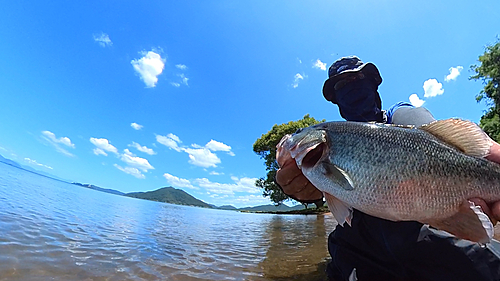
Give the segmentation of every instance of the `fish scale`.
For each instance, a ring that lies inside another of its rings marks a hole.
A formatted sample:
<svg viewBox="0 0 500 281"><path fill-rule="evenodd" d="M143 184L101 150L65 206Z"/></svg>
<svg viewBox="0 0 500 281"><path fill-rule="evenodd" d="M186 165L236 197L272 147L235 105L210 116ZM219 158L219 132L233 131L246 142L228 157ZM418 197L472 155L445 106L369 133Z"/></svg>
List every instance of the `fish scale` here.
<svg viewBox="0 0 500 281"><path fill-rule="evenodd" d="M305 176L319 189L330 196L334 196L335 201L327 200L329 207L337 201L374 216L395 221L414 220L426 223L432 223L438 221L437 225L463 211L468 219L459 216L459 220L467 221L474 217L461 208L468 199L479 197L488 202L500 200L500 165L470 154L474 154L474 142L491 140L474 124L449 119L440 121L449 123L432 125L420 128L412 128L371 123L349 122L328 122L309 127L291 136L285 136L278 148L278 153L288 152L294 157ZM307 155L318 148L322 154L318 161L310 160ZM456 133L463 134L470 134L470 144L468 138L457 140ZM452 144L445 140L450 139L448 133L455 133L452 137ZM460 150L473 150L468 155ZM469 234L457 233L468 238ZM489 145L485 144L482 147L489 149ZM478 155L487 154L480 151Z"/></svg>
<svg viewBox="0 0 500 281"><path fill-rule="evenodd" d="M381 209L391 208L399 212L396 216L395 220L406 220L409 212L418 220L427 219L418 215L421 208L426 215L431 208L437 217L445 217L450 215L449 211L456 210L464 198L481 197L489 197L493 194L500 194L500 171L499 166L486 160L466 155L440 141L435 137L421 130L386 126L365 125L361 123L339 122L341 123L330 123L327 132L327 139L331 144L330 162L352 175L359 192L355 198L360 199L364 196L374 195L375 200L380 200L386 204L376 206ZM404 192L410 193L421 201L426 202L425 206L415 206L408 196L404 196ZM437 202L436 198L444 199L449 207L445 209ZM401 187L401 183L412 181L411 189L407 190ZM493 171L491 179L479 175L485 175ZM387 174L392 176L381 179L381 174ZM489 187L469 189L469 187ZM481 190L481 193L474 193L475 190ZM349 203L359 205L353 200Z"/></svg>

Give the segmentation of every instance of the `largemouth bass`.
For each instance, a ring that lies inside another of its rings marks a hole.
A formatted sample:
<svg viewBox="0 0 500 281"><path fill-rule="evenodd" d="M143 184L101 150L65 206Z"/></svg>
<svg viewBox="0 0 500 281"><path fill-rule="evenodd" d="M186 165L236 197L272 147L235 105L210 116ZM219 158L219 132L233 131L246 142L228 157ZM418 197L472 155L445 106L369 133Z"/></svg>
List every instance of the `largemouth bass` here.
<svg viewBox="0 0 500 281"><path fill-rule="evenodd" d="M482 198L488 203L500 200L500 165L485 159L493 142L474 122L457 119L449 119L434 122L417 128L383 124L352 122L328 122L302 129L292 135L285 135L278 145L277 153L282 162L290 157L294 158L302 172L311 183L324 193L329 208L340 224L351 223L352 207L373 216L393 221L418 221L449 232L458 237L476 242L485 243L489 242L493 236L493 225L481 209L467 199Z"/></svg>

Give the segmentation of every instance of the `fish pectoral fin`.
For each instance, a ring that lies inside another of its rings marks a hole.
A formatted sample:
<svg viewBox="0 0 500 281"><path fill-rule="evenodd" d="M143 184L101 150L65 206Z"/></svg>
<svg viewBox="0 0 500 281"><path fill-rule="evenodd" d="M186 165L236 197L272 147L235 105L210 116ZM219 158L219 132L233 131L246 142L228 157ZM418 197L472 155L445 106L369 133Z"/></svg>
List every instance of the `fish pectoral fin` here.
<svg viewBox="0 0 500 281"><path fill-rule="evenodd" d="M326 177L330 178L337 186L339 186L344 189L349 191L354 190L354 187L353 182L349 175L343 170L337 166L333 164L328 161L323 161L322 164L324 169L324 173Z"/></svg>
<svg viewBox="0 0 500 281"><path fill-rule="evenodd" d="M460 209L458 213L446 219L427 222L429 225L448 232L460 238L483 244L490 242L493 237L494 231L494 227L488 216L483 212L480 206L476 206L472 201L465 201L460 207Z"/></svg>
<svg viewBox="0 0 500 281"><path fill-rule="evenodd" d="M324 193L327 204L329 209L332 213L335 218L340 225L344 225L346 221L350 227L351 224L352 217L353 215L353 211L352 207L338 199L332 195L327 193Z"/></svg>
<svg viewBox="0 0 500 281"><path fill-rule="evenodd" d="M488 155L493 142L489 136L476 124L470 121L453 118L452 119L440 120L427 124L423 125L418 128L431 134L443 141L455 147L467 155L479 157L484 157Z"/></svg>

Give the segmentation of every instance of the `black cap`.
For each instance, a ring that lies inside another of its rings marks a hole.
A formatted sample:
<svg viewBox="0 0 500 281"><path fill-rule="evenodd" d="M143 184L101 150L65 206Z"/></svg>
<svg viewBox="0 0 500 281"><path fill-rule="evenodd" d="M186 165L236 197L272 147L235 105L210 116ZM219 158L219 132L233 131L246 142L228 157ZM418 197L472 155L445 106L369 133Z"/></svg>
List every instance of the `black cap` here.
<svg viewBox="0 0 500 281"><path fill-rule="evenodd" d="M382 79L378 70L376 66L372 63L364 63L356 56L351 56L347 57L343 57L334 62L330 67L328 72L329 78L325 82L323 88L323 94L326 100L336 103L335 92L335 84L346 76L350 74L355 73L362 71L365 76L371 77L376 80L377 86L381 84Z"/></svg>

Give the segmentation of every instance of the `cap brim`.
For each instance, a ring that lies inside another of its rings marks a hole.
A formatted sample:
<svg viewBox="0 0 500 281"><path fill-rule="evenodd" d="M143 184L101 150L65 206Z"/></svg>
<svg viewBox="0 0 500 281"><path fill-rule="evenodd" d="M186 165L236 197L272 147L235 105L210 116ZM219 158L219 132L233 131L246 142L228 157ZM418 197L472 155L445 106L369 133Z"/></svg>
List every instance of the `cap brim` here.
<svg viewBox="0 0 500 281"><path fill-rule="evenodd" d="M335 91L334 87L336 83L334 80L329 78L329 79L326 80L323 86L323 95L325 99L332 102L336 104Z"/></svg>
<svg viewBox="0 0 500 281"><path fill-rule="evenodd" d="M326 99L336 104L335 93L335 84L349 74L356 73L363 70L368 74L374 75L378 85L380 85L382 81L380 74L376 66L372 63L368 62L363 64L356 68L344 71L338 75L328 78L325 82L323 86L323 94Z"/></svg>

